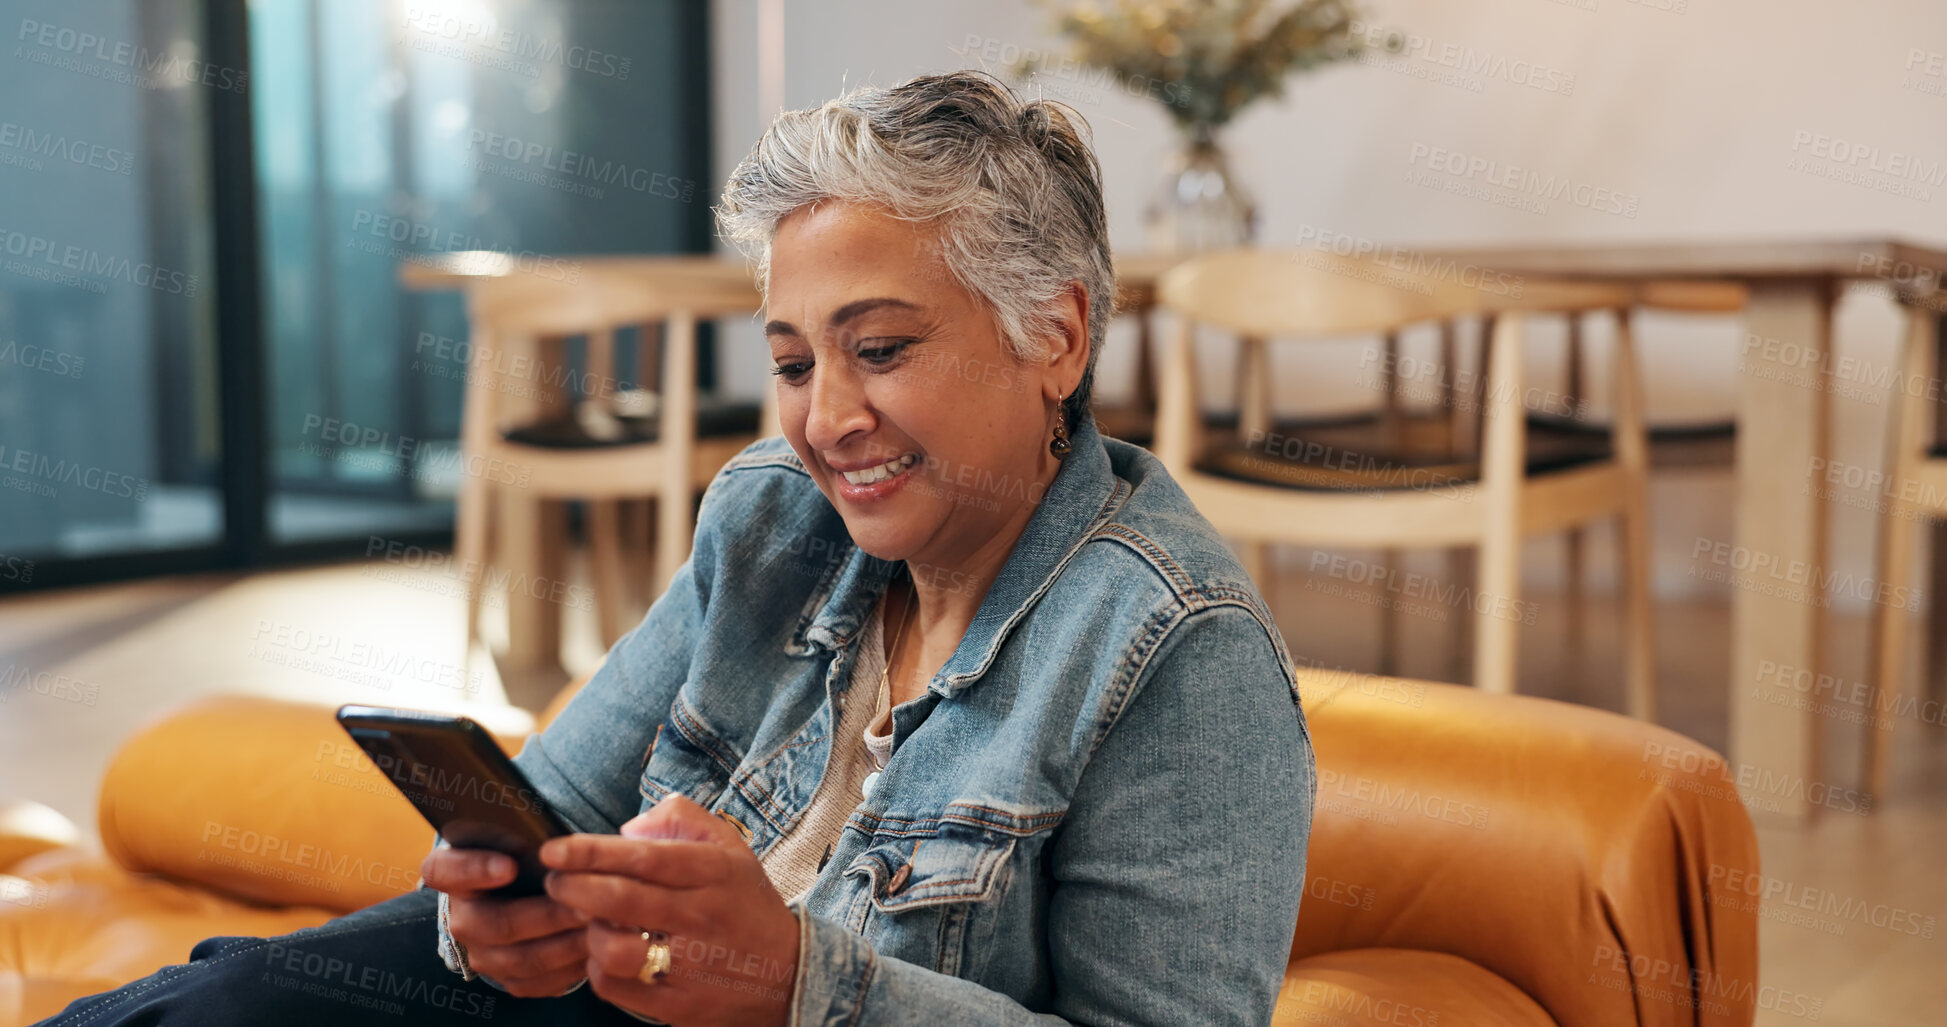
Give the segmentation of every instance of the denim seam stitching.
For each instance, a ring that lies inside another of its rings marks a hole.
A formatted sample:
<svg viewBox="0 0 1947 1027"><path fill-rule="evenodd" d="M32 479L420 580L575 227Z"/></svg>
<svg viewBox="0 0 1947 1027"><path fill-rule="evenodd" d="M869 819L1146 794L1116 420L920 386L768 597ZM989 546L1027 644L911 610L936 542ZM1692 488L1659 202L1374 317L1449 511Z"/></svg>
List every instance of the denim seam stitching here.
<svg viewBox="0 0 1947 1027"><path fill-rule="evenodd" d="M861 1015L861 1009L877 965L876 951L871 946L866 946L866 964L860 975L859 982L847 1023L856 1023Z"/></svg>
<svg viewBox="0 0 1947 1027"><path fill-rule="evenodd" d="M735 771L728 783L728 787L747 800L754 810L781 833L787 832L787 828L780 818L787 817L787 808L762 781L757 780L754 775L756 767L749 771Z"/></svg>
<svg viewBox="0 0 1947 1027"><path fill-rule="evenodd" d="M848 825L855 826L869 834L902 834L937 833L939 827L946 823L962 824L997 831L1014 837L1025 838L1041 833L1059 824L1066 816L1067 810L1043 813L1024 818L1012 817L1003 811L990 808L968 805L963 808L985 809L1033 825L1022 830L1016 830L972 817L957 816L951 812L952 805L938 817L920 818L903 818L855 812L848 817ZM886 824L902 824L905 828L883 829Z"/></svg>
<svg viewBox="0 0 1947 1027"><path fill-rule="evenodd" d="M1135 528L1118 522L1104 527L1098 536L1119 539L1129 544L1148 560L1155 569L1169 579L1180 597L1196 589L1193 580L1164 548Z"/></svg>
<svg viewBox="0 0 1947 1027"><path fill-rule="evenodd" d="M1154 655L1171 633L1189 615L1186 605L1179 601L1159 611L1152 617L1120 663L1105 695L1106 716L1091 740L1088 755L1089 761L1118 721L1132 699Z"/></svg>
<svg viewBox="0 0 1947 1027"><path fill-rule="evenodd" d="M729 774L735 776L739 763L726 758L727 746L712 732L707 731L699 718L688 710L679 692L672 706L669 721L694 745L705 752Z"/></svg>
<svg viewBox="0 0 1947 1027"><path fill-rule="evenodd" d="M826 648L821 645L815 645L808 639L808 633L829 601L838 579L851 562L857 544L848 541L844 556L830 559L801 612L799 621L791 637L786 643L786 653L793 655L811 655L804 650L818 651ZM800 650L793 654L792 649Z"/></svg>
<svg viewBox="0 0 1947 1027"><path fill-rule="evenodd" d="M753 807L782 834L788 833L792 826L784 822L790 819L789 810L756 775L782 757L788 750L830 738L832 734L829 730L827 734L801 742L788 743L773 752L760 763L745 769L734 769L728 785L752 801ZM744 788L747 782L754 791Z"/></svg>
<svg viewBox="0 0 1947 1027"><path fill-rule="evenodd" d="M1262 631L1272 646L1286 680L1294 704L1302 708L1295 664L1281 636L1276 630L1274 620L1267 621L1264 610L1260 609L1261 598L1227 586L1213 586L1198 591L1218 598L1218 602L1201 604L1198 609L1213 609L1226 605L1239 607L1249 613L1255 625Z"/></svg>
<svg viewBox="0 0 1947 1027"><path fill-rule="evenodd" d="M740 470L758 469L775 466L791 470L809 477L808 471L795 451L790 451L775 453L751 453L747 448L725 464L721 471L725 473Z"/></svg>

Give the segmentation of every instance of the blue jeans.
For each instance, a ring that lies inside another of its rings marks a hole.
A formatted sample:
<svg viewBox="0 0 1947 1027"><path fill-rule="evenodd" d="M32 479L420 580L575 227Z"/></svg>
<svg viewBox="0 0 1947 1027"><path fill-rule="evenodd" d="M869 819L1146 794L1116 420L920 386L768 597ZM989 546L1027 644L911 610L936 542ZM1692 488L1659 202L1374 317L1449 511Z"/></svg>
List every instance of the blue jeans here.
<svg viewBox="0 0 1947 1027"><path fill-rule="evenodd" d="M313 927L275 938L213 937L194 946L187 964L172 965L115 990L79 999L41 1026L77 1027L209 1025L324 1027L353 1024L419 1025L564 1024L639 1027L641 1022L600 999L587 987L558 998L524 999L501 992L482 981L466 982L441 963L436 951L436 892L421 889Z"/></svg>

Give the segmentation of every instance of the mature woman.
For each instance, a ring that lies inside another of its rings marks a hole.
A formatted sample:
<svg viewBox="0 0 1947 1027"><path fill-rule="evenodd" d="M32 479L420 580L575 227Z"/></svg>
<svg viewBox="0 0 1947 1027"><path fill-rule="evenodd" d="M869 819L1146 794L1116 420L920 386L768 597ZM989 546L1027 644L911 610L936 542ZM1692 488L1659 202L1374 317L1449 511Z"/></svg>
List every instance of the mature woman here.
<svg viewBox="0 0 1947 1027"><path fill-rule="evenodd" d="M507 900L482 894L513 877L504 855L439 848L423 864L427 888L284 939L211 938L184 965L70 1007L58 1023L338 1023L399 1018L362 1008L358 982L395 982L410 1021L719 1025L1266 1024L1277 993L1297 915L1314 788L1314 764L1289 657L1263 600L1211 527L1149 452L1097 434L1087 400L1114 293L1098 164L1069 118L980 74L958 73L854 92L819 109L783 114L731 178L718 215L760 260L784 437L757 441L716 475L703 499L694 550L665 595L517 763L580 834L547 844L547 895ZM290 985L307 966L336 967L337 996Z"/></svg>

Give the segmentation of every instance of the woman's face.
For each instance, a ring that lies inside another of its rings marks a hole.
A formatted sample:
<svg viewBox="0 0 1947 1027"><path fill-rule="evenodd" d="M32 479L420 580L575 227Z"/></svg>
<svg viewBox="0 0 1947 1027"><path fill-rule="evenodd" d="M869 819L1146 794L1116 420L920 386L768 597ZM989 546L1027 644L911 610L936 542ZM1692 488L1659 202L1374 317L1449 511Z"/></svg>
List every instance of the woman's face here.
<svg viewBox="0 0 1947 1027"><path fill-rule="evenodd" d="M1051 340L1046 361L1020 364L1007 352L987 306L954 280L936 253L930 226L895 218L875 207L832 201L796 211L781 222L772 244L766 333L776 371L779 408L784 433L861 548L878 558L933 565L943 573L974 566L997 569L1058 467L1047 448L1056 397L1074 390L1086 362L1086 298L1075 292L1072 331Z"/></svg>

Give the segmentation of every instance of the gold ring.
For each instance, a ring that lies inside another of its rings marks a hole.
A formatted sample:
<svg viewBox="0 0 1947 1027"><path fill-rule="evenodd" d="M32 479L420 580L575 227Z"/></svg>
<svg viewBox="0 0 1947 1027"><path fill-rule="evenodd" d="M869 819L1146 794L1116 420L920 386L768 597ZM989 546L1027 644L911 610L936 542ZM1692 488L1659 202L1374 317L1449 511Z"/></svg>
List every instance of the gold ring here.
<svg viewBox="0 0 1947 1027"><path fill-rule="evenodd" d="M643 931L640 936L647 945L644 963L636 975L639 980L646 984L657 984L661 976L671 967L671 950L668 944L657 939L658 932Z"/></svg>

